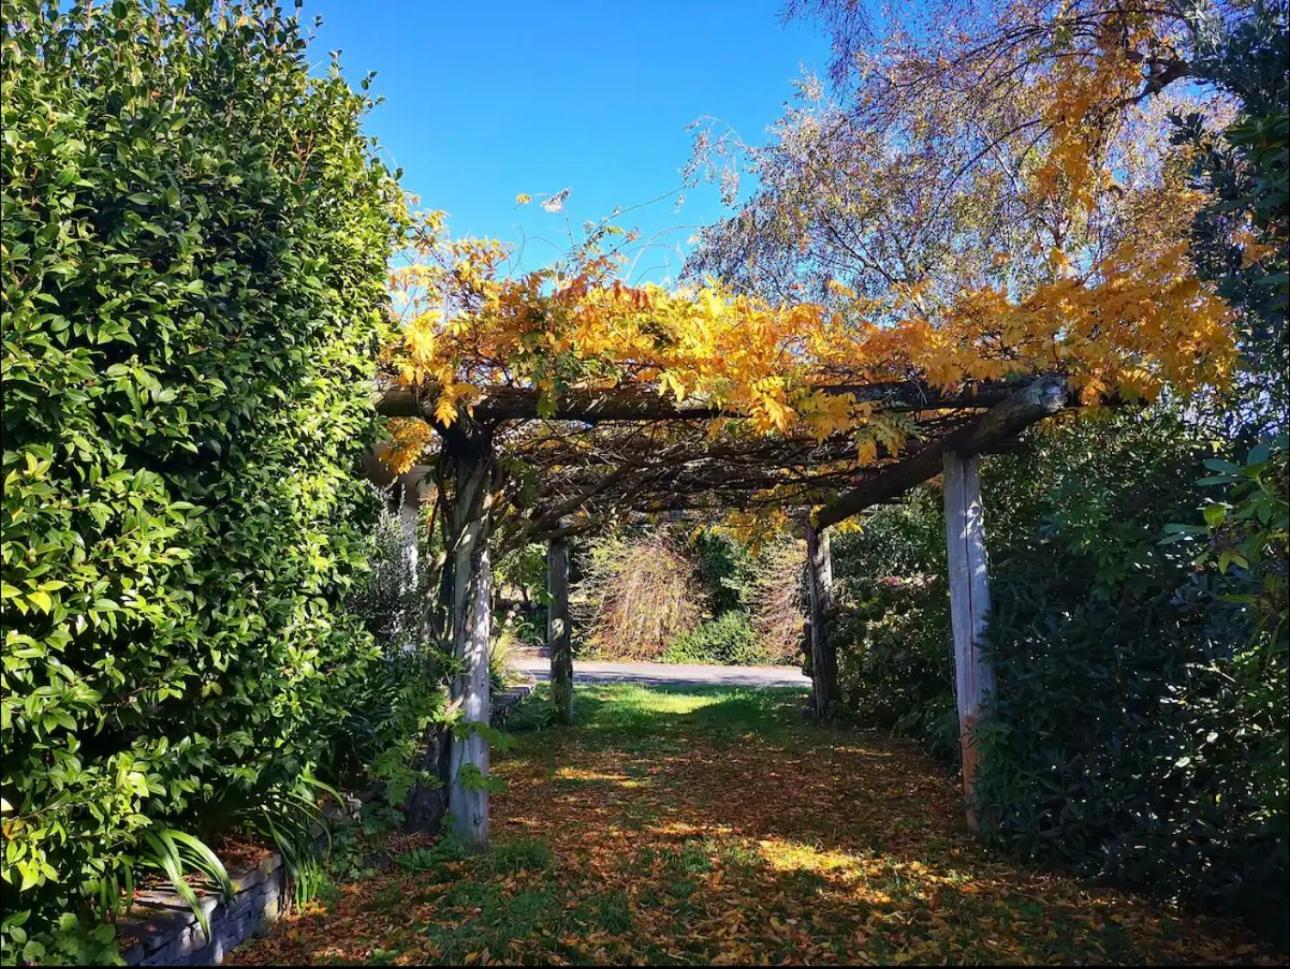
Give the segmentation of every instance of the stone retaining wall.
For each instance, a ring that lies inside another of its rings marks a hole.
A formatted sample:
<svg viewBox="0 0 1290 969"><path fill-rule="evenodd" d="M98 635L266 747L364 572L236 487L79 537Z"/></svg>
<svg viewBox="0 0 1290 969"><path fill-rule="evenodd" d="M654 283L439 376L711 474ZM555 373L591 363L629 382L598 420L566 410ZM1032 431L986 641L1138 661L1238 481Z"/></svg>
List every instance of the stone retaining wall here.
<svg viewBox="0 0 1290 969"><path fill-rule="evenodd" d="M532 693L534 685L530 682L514 685L495 694L491 702L491 725L496 726L502 725L510 712L515 707Z"/></svg>

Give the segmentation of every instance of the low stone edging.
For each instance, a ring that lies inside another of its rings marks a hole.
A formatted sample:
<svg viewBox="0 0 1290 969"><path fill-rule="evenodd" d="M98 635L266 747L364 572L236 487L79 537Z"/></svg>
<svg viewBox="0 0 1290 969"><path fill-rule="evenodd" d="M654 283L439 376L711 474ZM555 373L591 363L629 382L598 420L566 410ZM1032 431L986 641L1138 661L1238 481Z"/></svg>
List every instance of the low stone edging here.
<svg viewBox="0 0 1290 969"><path fill-rule="evenodd" d="M498 726L502 724L511 711L515 707L532 693L534 688L532 683L514 685L499 692L491 698L491 705L490 722L492 726Z"/></svg>
<svg viewBox="0 0 1290 969"><path fill-rule="evenodd" d="M199 894L199 905L211 929L208 938L190 905L172 891L138 891L125 919L118 922L118 939L126 964L144 966L219 965L226 953L275 922L285 907L286 873L280 853L271 851L261 862L247 869L229 872L233 897L225 901L218 893ZM348 798L345 807L330 806L323 811L329 823L357 818L360 802ZM321 846L329 837L320 828L314 846Z"/></svg>
<svg viewBox="0 0 1290 969"><path fill-rule="evenodd" d="M273 852L255 867L229 875L235 893L228 902L209 892L198 899L212 932L208 939L190 905L171 891L139 891L126 917L118 923L118 938L126 964L141 966L183 966L220 964L225 954L276 921L284 908L285 874L280 854ZM513 708L533 692L532 684L521 684L500 692L493 698L491 719L494 725L502 723Z"/></svg>
<svg viewBox="0 0 1290 969"><path fill-rule="evenodd" d="M117 928L126 964L144 966L167 965L185 966L219 964L226 953L276 920L282 909L285 875L280 854L272 853L257 866L229 876L234 888L234 896L226 902L211 894L200 896L199 903L211 929L211 938L207 938L196 916L186 902L175 893L157 891L139 892L126 920Z"/></svg>

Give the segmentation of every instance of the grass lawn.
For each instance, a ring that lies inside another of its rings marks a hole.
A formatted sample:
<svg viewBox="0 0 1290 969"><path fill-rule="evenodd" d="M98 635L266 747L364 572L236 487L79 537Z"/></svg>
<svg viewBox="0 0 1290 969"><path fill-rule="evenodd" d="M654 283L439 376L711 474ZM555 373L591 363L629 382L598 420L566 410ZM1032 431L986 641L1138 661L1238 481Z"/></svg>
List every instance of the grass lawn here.
<svg viewBox="0 0 1290 969"><path fill-rule="evenodd" d="M1177 913L1155 902L1027 867L980 848L964 829L958 782L909 743L850 728L820 730L800 723L804 694L796 690L670 689L617 685L578 689L576 728L540 728L541 698L518 710L508 728L516 744L493 761L510 788L493 799L493 846L485 854L466 856L448 846L403 848L390 872L339 886L227 960L233 963L605 963L1186 962L1277 962L1234 923Z"/></svg>

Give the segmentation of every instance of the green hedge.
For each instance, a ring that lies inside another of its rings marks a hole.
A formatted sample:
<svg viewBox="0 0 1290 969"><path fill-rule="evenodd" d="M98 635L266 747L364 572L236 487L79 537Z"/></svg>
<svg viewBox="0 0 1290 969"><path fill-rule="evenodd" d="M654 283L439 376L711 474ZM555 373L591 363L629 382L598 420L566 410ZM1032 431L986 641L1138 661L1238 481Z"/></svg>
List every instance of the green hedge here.
<svg viewBox="0 0 1290 969"><path fill-rule="evenodd" d="M945 581L946 555L941 493L935 488L919 487L898 504L877 508L860 531L836 535L833 542L836 611L833 626L838 648L839 681L847 707L867 721L914 738L947 763L957 763L959 755L957 716L953 696L953 671L949 634L948 588Z"/></svg>
<svg viewBox="0 0 1290 969"><path fill-rule="evenodd" d="M1199 569L1193 564L1206 538L1161 543L1169 523L1194 519L1210 436L1167 412L1136 417L1128 414L1042 436L1035 454L998 460L985 475L993 584L988 640L999 685L981 729L982 754L976 789L993 838L1026 855L1211 907L1255 915L1283 910L1286 896L1285 660L1267 632L1255 635L1252 611L1230 595L1242 590L1243 578Z"/></svg>
<svg viewBox="0 0 1290 969"><path fill-rule="evenodd" d="M754 665L775 663L776 659L766 648L747 611L735 609L724 612L717 616L703 621L693 629L676 638L661 657L663 662L735 665Z"/></svg>
<svg viewBox="0 0 1290 969"><path fill-rule="evenodd" d="M3 707L5 959L40 957L59 913L94 918L159 825L194 823L211 804L293 784L315 764L376 648L344 605L362 566L374 509L357 462L376 432L369 395L385 297L385 270L401 222L399 188L358 126L371 101L332 73L311 79L299 26L267 4L99 4L90 9L24 1L6 4L3 46Z"/></svg>

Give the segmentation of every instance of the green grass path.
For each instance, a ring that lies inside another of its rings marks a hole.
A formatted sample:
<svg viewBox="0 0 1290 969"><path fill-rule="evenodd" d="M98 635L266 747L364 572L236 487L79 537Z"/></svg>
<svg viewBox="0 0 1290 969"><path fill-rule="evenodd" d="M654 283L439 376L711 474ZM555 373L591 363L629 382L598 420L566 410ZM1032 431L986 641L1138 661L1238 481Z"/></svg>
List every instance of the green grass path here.
<svg viewBox="0 0 1290 969"><path fill-rule="evenodd" d="M389 841L396 862L390 871L337 886L311 907L279 923L268 937L236 952L232 963L527 963L772 964L1009 963L1274 962L1234 923L1175 912L1162 904L1030 867L982 848L964 829L957 781L910 744L853 728L817 729L801 724L802 691L608 685L579 689L576 727L544 728L541 697L520 708L508 728L514 746L495 756L494 770L509 786L493 799L493 847L483 855L467 855L450 842Z"/></svg>

